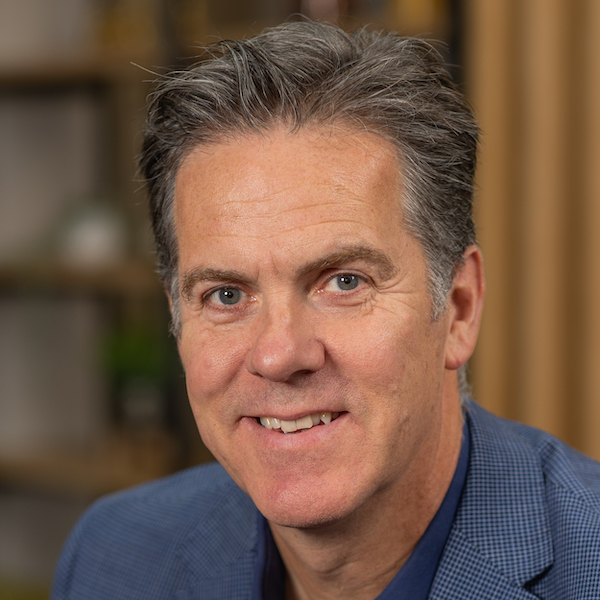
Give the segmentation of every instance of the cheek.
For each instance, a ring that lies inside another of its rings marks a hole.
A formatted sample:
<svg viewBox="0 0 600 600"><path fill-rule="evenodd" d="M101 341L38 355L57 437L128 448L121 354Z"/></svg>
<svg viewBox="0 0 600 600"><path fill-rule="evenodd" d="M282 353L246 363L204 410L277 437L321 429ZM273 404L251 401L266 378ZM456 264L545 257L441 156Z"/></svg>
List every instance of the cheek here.
<svg viewBox="0 0 600 600"><path fill-rule="evenodd" d="M231 335L219 335L207 330L196 329L191 326L184 325L180 342L180 353L185 373L189 397L192 404L209 400L220 394L227 389L236 375L244 365L245 347L239 336Z"/></svg>
<svg viewBox="0 0 600 600"><path fill-rule="evenodd" d="M409 396L420 396L427 393L431 385L436 386L436 379L440 377L443 370L443 341L439 335L437 323L425 322L416 314L390 315L386 312L369 319L355 328L350 325L330 332L329 339L332 357L361 388L367 387L371 392L393 403L400 396L406 403Z"/></svg>
<svg viewBox="0 0 600 600"><path fill-rule="evenodd" d="M235 337L214 335L214 332L194 328L187 324L183 328L179 345L181 357L185 373L186 384L189 401L201 438L206 446L217 460L225 463L229 451L226 451L228 435L224 434L235 415L235 408L227 400L227 391L230 390L234 381L244 367L244 353L240 343L236 344Z"/></svg>
<svg viewBox="0 0 600 600"><path fill-rule="evenodd" d="M335 353L343 363L355 369L371 379L377 378L383 381L392 382L410 366L411 359L418 353L418 328L416 323L408 317L395 315L391 319L388 314L380 312L354 324L346 323L329 334L330 347L335 347Z"/></svg>

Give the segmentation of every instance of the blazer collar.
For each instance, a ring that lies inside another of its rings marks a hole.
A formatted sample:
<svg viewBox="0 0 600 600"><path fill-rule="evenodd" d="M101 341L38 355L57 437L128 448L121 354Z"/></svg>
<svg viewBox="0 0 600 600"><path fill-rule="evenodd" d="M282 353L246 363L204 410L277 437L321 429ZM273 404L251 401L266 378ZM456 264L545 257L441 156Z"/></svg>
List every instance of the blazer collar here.
<svg viewBox="0 0 600 600"><path fill-rule="evenodd" d="M464 599L515 599L535 598L521 587L539 575L553 563L553 553L542 470L539 457L512 426L472 403L467 406L466 417L469 421L471 437L470 463L462 499L432 587L431 598L445 597L449 589L453 590L452 596Z"/></svg>

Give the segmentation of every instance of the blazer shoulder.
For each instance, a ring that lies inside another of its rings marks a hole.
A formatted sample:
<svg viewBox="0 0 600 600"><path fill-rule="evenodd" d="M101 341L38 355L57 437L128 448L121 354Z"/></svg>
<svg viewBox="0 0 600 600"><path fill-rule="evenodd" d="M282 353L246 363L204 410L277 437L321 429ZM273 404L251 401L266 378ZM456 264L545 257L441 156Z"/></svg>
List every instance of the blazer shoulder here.
<svg viewBox="0 0 600 600"><path fill-rule="evenodd" d="M476 428L484 433L491 446L502 451L495 451L494 455L502 458L505 453L521 457L524 469L527 463L540 470L547 486L557 486L566 493L578 498L592 510L600 513L600 463L572 448L552 435L538 429L494 416L480 407L472 405L469 411Z"/></svg>
<svg viewBox="0 0 600 600"><path fill-rule="evenodd" d="M150 529L155 539L165 536L171 539L189 533L191 527L210 519L216 510L243 511L253 510L253 505L249 498L243 493L219 464L212 463L205 465L191 468L160 479L103 497L93 504L82 519L81 526L90 530L114 530L118 523L120 527L135 527L139 533Z"/></svg>
<svg viewBox="0 0 600 600"><path fill-rule="evenodd" d="M56 574L53 598L81 597L92 598L122 597L135 598L168 598L167 591L189 579L190 555L195 557L197 576L213 577L226 570L251 549L255 539L256 509L247 495L243 493L217 463L190 469L162 479L102 498L89 508L72 533L64 549Z"/></svg>
<svg viewBox="0 0 600 600"><path fill-rule="evenodd" d="M600 497L600 464L576 451L548 433L499 418L474 405L469 405L466 412L471 432L471 452L469 473L456 521L470 548L507 579L541 598L587 599L600 597Z"/></svg>

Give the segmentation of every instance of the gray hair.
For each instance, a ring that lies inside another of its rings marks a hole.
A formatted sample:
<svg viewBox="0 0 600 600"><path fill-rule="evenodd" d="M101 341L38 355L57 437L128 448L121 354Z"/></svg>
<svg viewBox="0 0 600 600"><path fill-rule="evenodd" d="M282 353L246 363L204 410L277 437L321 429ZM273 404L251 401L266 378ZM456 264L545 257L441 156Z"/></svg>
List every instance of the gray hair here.
<svg viewBox="0 0 600 600"><path fill-rule="evenodd" d="M461 267L465 248L475 242L472 202L478 131L471 109L452 81L437 50L426 41L390 33L361 30L350 34L328 24L306 21L285 23L244 41L223 41L206 49L208 58L185 70L172 72L161 79L152 95L141 159L141 169L148 186L159 273L173 300L173 331L179 332L179 298L178 255L173 206L175 177L182 160L193 148L285 125L292 132L311 125L343 125L380 134L396 147L405 185L402 203L404 223L411 234L421 243L428 265L433 319L442 315L457 267Z"/></svg>

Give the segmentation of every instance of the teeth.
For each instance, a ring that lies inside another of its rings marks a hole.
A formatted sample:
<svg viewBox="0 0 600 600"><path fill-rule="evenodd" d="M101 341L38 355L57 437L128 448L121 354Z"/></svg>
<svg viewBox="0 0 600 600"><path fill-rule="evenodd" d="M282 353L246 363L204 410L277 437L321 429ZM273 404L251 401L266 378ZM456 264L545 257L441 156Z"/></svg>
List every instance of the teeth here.
<svg viewBox="0 0 600 600"><path fill-rule="evenodd" d="M299 419L290 421L282 420L272 417L260 417L260 422L265 428L273 430L280 430L285 433L291 433L300 430L306 430L321 423L328 424L339 416L340 412L321 412L308 415Z"/></svg>
<svg viewBox="0 0 600 600"><path fill-rule="evenodd" d="M313 424L311 417L310 418L310 415L297 420L296 419L296 423L297 429L308 429L312 428Z"/></svg>
<svg viewBox="0 0 600 600"><path fill-rule="evenodd" d="M291 421L281 420L281 430L285 433L290 433L298 430L297 422L295 420Z"/></svg>
<svg viewBox="0 0 600 600"><path fill-rule="evenodd" d="M273 423L273 418L267 417L260 417L260 422L265 428L273 430L272 429L274 428Z"/></svg>

